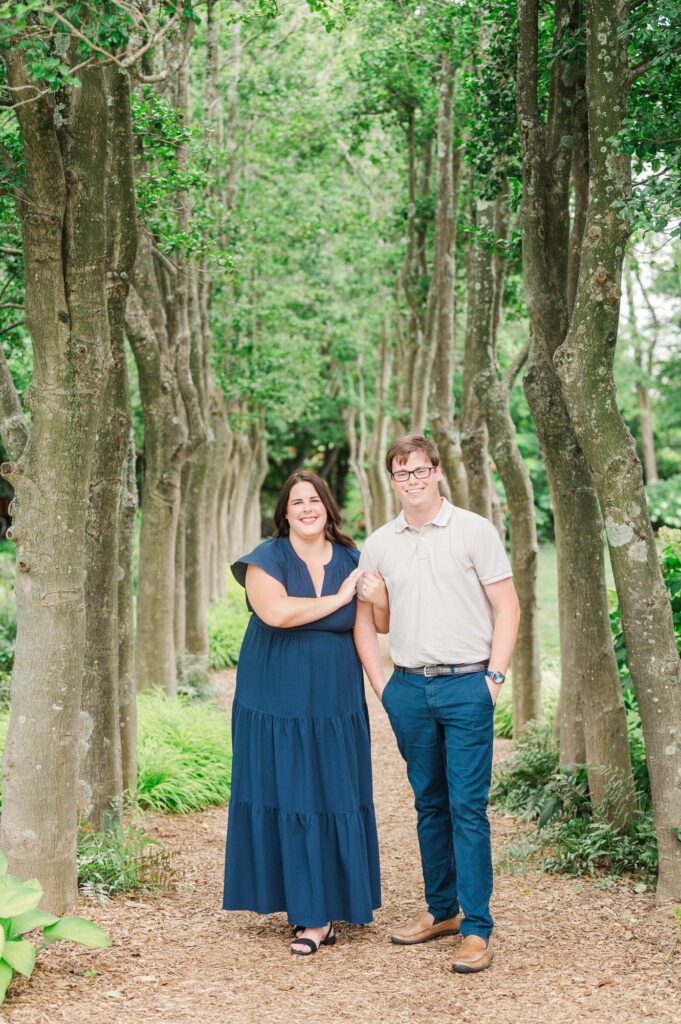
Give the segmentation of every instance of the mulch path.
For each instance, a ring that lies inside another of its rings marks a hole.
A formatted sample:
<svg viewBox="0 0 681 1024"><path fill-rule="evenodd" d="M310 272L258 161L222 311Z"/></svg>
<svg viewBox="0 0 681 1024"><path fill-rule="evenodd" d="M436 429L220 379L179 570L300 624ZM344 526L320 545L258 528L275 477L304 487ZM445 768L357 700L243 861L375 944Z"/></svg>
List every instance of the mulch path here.
<svg viewBox="0 0 681 1024"><path fill-rule="evenodd" d="M179 879L175 890L161 895L120 896L105 908L82 899L78 912L100 922L114 941L108 950L90 950L62 943L44 950L32 980L15 979L0 1019L15 1024L131 1024L183 1024L195 1020L205 1024L289 1024L293 1021L387 1022L393 1024L449 1021L502 1024L571 1024L588 1021L629 1024L633 1021L679 1022L681 1011L681 941L670 957L675 935L673 905L656 907L651 893L636 894L628 881L606 891L593 882L531 872L497 876L492 910L496 920L496 954L492 969L476 976L458 976L449 971L457 939L448 938L411 948L390 945L389 928L422 910L422 890L412 797L389 725L378 703L370 695L376 804L381 852L383 904L372 927L338 926L339 943L306 960L289 956L289 930L284 914L267 918L221 910L226 807L184 817L147 814L144 827L173 851ZM495 860L526 828L507 816L492 815ZM512 749L508 741L498 741L496 755L499 760ZM223 673L228 701L235 673Z"/></svg>

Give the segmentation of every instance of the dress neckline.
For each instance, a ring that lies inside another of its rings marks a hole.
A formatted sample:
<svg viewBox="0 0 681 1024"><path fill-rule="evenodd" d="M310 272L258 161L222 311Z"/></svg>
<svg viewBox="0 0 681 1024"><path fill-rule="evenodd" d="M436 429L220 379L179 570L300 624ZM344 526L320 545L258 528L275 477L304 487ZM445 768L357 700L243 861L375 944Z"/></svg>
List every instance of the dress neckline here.
<svg viewBox="0 0 681 1024"><path fill-rule="evenodd" d="M288 543L288 547L295 557L304 567L308 576L315 599L324 596L324 588L326 584L327 576L327 570L335 561L337 554L337 546L333 541L329 541L332 549L329 561L324 564L324 576L319 594L316 591L309 568L306 562L296 551L290 539L289 534L284 538Z"/></svg>

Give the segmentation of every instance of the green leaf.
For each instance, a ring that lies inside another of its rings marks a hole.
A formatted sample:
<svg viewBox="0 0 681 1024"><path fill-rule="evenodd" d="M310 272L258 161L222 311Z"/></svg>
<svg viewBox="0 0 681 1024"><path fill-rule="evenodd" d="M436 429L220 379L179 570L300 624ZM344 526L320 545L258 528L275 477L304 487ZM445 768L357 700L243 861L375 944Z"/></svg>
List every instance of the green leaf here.
<svg viewBox="0 0 681 1024"><path fill-rule="evenodd" d="M0 875L5 875L8 870L8 864L6 856L0 850Z"/></svg>
<svg viewBox="0 0 681 1024"><path fill-rule="evenodd" d="M27 977L31 977L35 964L36 951L34 946L29 941L21 939L16 939L7 942L5 945L2 959L16 971Z"/></svg>
<svg viewBox="0 0 681 1024"><path fill-rule="evenodd" d="M111 940L101 928L95 923L79 917L66 917L43 929L44 941L46 945L59 940L68 940L92 947L101 948L109 947Z"/></svg>
<svg viewBox="0 0 681 1024"><path fill-rule="evenodd" d="M42 891L40 887L36 888L31 884L25 884L19 883L0 890L0 917L14 917L22 914L37 907L42 897Z"/></svg>
<svg viewBox="0 0 681 1024"><path fill-rule="evenodd" d="M4 926L0 931L0 957L2 957L3 952L6 942L6 938Z"/></svg>
<svg viewBox="0 0 681 1024"><path fill-rule="evenodd" d="M54 924L59 921L59 918L38 909L34 909L18 915L11 920L10 927L10 938L23 934L36 928L43 928Z"/></svg>
<svg viewBox="0 0 681 1024"><path fill-rule="evenodd" d="M7 964L0 959L0 1003L4 1002L5 996L14 974L13 969Z"/></svg>

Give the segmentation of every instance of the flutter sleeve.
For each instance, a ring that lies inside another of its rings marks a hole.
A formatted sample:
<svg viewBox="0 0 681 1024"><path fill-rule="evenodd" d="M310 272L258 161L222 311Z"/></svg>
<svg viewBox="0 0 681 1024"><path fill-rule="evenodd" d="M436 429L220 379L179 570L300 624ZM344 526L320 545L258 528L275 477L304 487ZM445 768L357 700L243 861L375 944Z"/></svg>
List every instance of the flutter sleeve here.
<svg viewBox="0 0 681 1024"><path fill-rule="evenodd" d="M241 586L245 588L247 565L254 565L260 568L283 585L286 586L286 577L282 555L277 539L271 539L262 543L251 552L232 563L231 570L234 577Z"/></svg>

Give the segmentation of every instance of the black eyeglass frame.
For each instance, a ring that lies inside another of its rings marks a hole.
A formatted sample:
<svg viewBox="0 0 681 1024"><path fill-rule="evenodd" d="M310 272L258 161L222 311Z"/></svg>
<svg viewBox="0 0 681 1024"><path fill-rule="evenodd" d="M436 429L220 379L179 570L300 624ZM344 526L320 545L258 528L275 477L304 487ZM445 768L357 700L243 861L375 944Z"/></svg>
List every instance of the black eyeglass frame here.
<svg viewBox="0 0 681 1024"><path fill-rule="evenodd" d="M400 470L390 473L391 479L401 483L409 482L411 476L413 475L415 479L428 479L437 467L431 466L429 467L421 466L409 471L405 470ZM398 474L403 474L404 472L408 476L398 479ZM417 473L422 473L423 470L427 470L426 475L417 476Z"/></svg>

